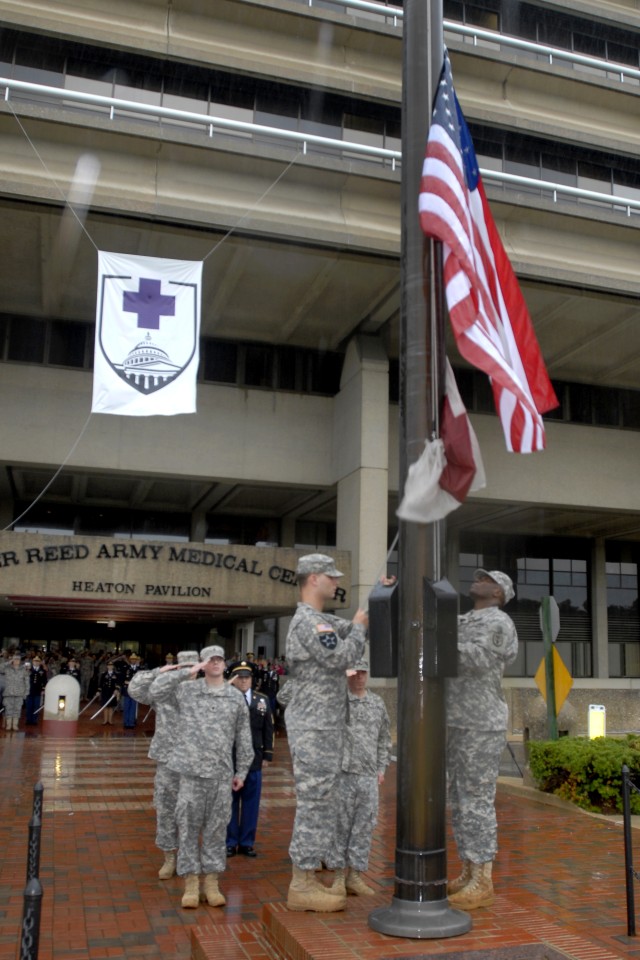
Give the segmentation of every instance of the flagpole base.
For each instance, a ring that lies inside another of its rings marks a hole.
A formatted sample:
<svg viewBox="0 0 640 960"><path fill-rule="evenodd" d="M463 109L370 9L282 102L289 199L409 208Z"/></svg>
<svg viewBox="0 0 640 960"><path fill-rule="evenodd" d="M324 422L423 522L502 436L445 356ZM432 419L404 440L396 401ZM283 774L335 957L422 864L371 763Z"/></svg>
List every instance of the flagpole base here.
<svg viewBox="0 0 640 960"><path fill-rule="evenodd" d="M470 931L473 923L469 914L449 906L448 900L433 902L417 902L401 900L394 897L389 907L378 908L369 914L368 923L372 930L391 936L418 939L439 939L462 935Z"/></svg>

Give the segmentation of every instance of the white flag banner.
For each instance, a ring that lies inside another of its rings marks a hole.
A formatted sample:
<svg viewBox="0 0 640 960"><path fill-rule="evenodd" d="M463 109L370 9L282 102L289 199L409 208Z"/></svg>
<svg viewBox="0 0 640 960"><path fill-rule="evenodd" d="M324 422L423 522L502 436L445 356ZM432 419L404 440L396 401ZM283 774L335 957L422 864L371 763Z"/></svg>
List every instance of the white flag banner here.
<svg viewBox="0 0 640 960"><path fill-rule="evenodd" d="M170 415L196 412L196 380L199 361L199 345L202 261L187 261L99 252L92 412L134 416Z"/></svg>

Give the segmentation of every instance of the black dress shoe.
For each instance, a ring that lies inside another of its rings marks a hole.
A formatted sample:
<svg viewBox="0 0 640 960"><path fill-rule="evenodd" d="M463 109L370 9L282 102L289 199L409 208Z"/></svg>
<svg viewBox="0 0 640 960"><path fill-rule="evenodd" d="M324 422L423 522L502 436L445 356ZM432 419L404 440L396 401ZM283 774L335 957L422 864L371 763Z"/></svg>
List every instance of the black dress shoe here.
<svg viewBox="0 0 640 960"><path fill-rule="evenodd" d="M253 847L249 846L240 846L237 851L242 855L253 858L255 858L257 855Z"/></svg>
<svg viewBox="0 0 640 960"><path fill-rule="evenodd" d="M236 855L237 851L235 846L227 846L226 851L227 857L232 857Z"/></svg>

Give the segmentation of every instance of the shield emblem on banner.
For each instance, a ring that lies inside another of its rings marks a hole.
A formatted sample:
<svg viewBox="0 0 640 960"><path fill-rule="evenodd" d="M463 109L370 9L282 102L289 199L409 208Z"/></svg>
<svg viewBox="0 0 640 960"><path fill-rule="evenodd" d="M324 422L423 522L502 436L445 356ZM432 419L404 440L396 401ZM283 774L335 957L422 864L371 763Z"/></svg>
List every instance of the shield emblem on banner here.
<svg viewBox="0 0 640 960"><path fill-rule="evenodd" d="M148 276L143 270L138 274L101 274L97 315L97 337L100 351L113 372L133 390L145 395L154 393L169 385L187 369L197 355L198 337L199 283Z"/></svg>

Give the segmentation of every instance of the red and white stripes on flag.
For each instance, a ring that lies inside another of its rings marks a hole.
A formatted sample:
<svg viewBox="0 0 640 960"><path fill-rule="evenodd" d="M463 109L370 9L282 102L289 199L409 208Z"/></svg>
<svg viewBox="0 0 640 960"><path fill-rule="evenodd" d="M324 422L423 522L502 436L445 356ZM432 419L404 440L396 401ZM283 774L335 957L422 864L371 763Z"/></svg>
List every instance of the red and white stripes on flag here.
<svg viewBox="0 0 640 960"><path fill-rule="evenodd" d="M541 450L545 448L545 432L541 414L557 406L558 402L546 370L526 304L493 220L484 191L471 138L454 90L449 59L445 50L444 62L434 106L421 182L419 201L420 223L425 234L443 243L445 291L450 318L460 353L472 364L487 373L491 380L496 406L503 428L508 450L523 453Z"/></svg>
<svg viewBox="0 0 640 960"><path fill-rule="evenodd" d="M400 505L396 513L402 520L423 523L430 523L442 519L462 504L468 493L476 491L487 485L479 445L458 390L452 368L446 360L446 386L440 421L440 437L426 441L423 453L409 468Z"/></svg>
<svg viewBox="0 0 640 960"><path fill-rule="evenodd" d="M134 416L170 415L196 412L196 379L199 362L202 262L111 253L101 251L98 255L98 279L92 412Z"/></svg>

